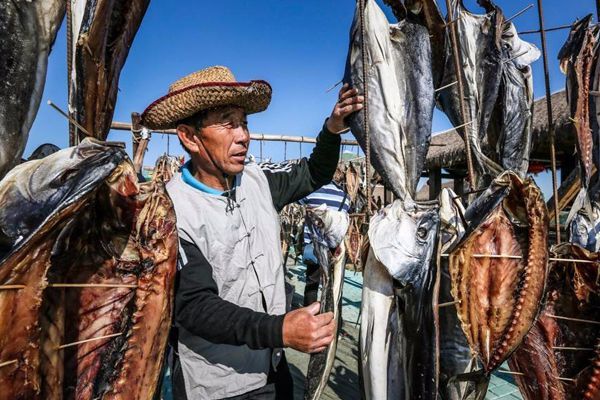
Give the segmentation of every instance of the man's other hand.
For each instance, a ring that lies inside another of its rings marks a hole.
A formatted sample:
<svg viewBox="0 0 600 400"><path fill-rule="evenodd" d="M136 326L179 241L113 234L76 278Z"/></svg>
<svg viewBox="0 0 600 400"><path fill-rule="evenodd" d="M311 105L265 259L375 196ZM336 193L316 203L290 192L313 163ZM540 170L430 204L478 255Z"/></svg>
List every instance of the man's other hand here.
<svg viewBox="0 0 600 400"><path fill-rule="evenodd" d="M320 309L320 303L316 302L308 306L290 312L285 315L283 325L283 339L284 345L305 353L316 353L325 350L332 341L337 331L332 312L317 315Z"/></svg>
<svg viewBox="0 0 600 400"><path fill-rule="evenodd" d="M357 89L351 88L348 84L344 84L339 93L338 101L326 123L327 128L330 132L338 134L347 130L347 126L345 122L345 118L352 113L363 108L364 100L364 96L359 96Z"/></svg>

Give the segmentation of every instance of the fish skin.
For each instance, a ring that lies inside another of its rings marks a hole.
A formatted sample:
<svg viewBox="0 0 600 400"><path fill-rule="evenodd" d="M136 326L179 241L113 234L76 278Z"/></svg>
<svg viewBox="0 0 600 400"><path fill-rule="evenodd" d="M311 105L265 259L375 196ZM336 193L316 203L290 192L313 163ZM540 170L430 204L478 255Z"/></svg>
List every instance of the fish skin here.
<svg viewBox="0 0 600 400"><path fill-rule="evenodd" d="M470 227L462 242L450 254L450 272L452 279L452 295L460 303L455 306L471 349L479 358L484 368L472 376L478 375L477 398L484 398L489 376L519 345L538 316L547 276L548 246L548 213L540 190L531 179L523 181L513 172L507 171L494 180L491 187L482 196L496 199L473 204L479 217L477 222L469 221L470 211L466 212ZM523 259L497 258L472 258L469 254L504 254L520 256Z"/></svg>
<svg viewBox="0 0 600 400"><path fill-rule="evenodd" d="M445 187L439 195L440 207L440 231L437 255L437 274L436 283L437 303L433 305L436 324L436 340L439 353L436 363L439 370L439 395L442 400L461 400L465 391L465 383L455 382L450 382L450 378L469 371L472 359L471 352L461 327L460 321L453 307L436 308L436 304L446 303L454 301L451 292L451 280L448 270L448 258L441 255L450 251L462 238L466 230L464 219L465 208L452 190Z"/></svg>
<svg viewBox="0 0 600 400"><path fill-rule="evenodd" d="M590 251L595 252L600 251L600 204L596 201L592 201L591 206L592 214L588 215L587 210L584 208L578 211L569 225L569 242L580 246Z"/></svg>
<svg viewBox="0 0 600 400"><path fill-rule="evenodd" d="M590 27L591 15L574 24L565 43L559 53L559 58L561 69L566 75L566 89L567 99L570 109L570 115L574 123L577 138L576 143L581 173L582 187L573 204L567 218L567 224L571 223L577 212L583 209L587 215L592 215L592 210L590 202L593 194L590 185L594 156L593 152L594 140L590 124L590 87L592 83L591 76L594 65L594 52L597 28Z"/></svg>
<svg viewBox="0 0 600 400"><path fill-rule="evenodd" d="M45 83L48 57L65 13L66 2L61 0L38 0L34 1L16 0L0 2L0 31L2 35L0 42L0 110L0 180L13 167L20 162L30 130L38 110Z"/></svg>
<svg viewBox="0 0 600 400"><path fill-rule="evenodd" d="M389 274L384 266L376 259L371 249L366 258L363 275L363 288L361 302L360 348L360 368L363 385L363 395L365 399L402 399L405 395L405 390L400 370L400 357L398 345L399 341L397 304L395 295L393 278Z"/></svg>
<svg viewBox="0 0 600 400"><path fill-rule="evenodd" d="M529 165L529 155L531 151L532 139L532 133L531 129L533 108L533 82L531 64L539 58L541 53L535 46L522 40L518 36L515 26L511 23L506 23L502 35L502 40L504 51L503 71L500 90L499 103L500 108L499 127L494 127L499 131L496 146L496 151L503 169L515 171L522 179L526 178ZM492 123L492 127L498 124Z"/></svg>
<svg viewBox="0 0 600 400"><path fill-rule="evenodd" d="M28 162L15 167L0 183L0 225L4 234L5 253L0 262L0 284L23 284L27 286L26 290L12 291L0 290L0 309L4 317L0 329L0 360L19 360L18 364L0 368L0 399L49 399L56 398L48 390L38 371L44 369L46 347L40 344L40 325L44 327L44 322L39 319L37 313L43 308L42 297L47 284L46 275L50 264L49 260L63 234L68 228L70 218L83 210L96 189L126 156L123 150L114 151L115 146L105 145L85 140L79 148L66 149L43 159ZM52 357L53 365L58 365L61 361ZM60 380L60 376L54 376L55 382ZM55 347L51 347L52 353L56 355Z"/></svg>
<svg viewBox="0 0 600 400"><path fill-rule="evenodd" d="M488 149L487 131L499 92L502 73L502 52L500 40L500 29L504 20L501 10L496 7L488 13L483 15L474 14L467 11L461 1L453 0L451 4L459 39L458 45L463 63L462 71L466 114L462 120L461 116L459 96L457 84L441 92L438 97L438 106L448 117L453 125L458 126L471 121L470 125L465 126L464 131L468 135L478 173L497 175L502 170L499 165L484 154L484 150ZM441 87L456 81L456 72L451 44L447 40L445 75Z"/></svg>
<svg viewBox="0 0 600 400"><path fill-rule="evenodd" d="M436 247L439 224L439 206L437 202L416 203L397 200L370 220L369 237L371 249L376 260L383 266L394 281L395 307L390 310L397 314L397 351L393 346L390 363L396 368L399 363L400 383L386 386L401 388L401 398L420 399L430 399L437 393L438 385L435 374L435 347L434 318L432 309L435 268L431 261ZM368 374L371 368L369 363L368 348L360 348L366 356L362 356L363 372ZM374 381L381 378L363 374L364 386L375 385ZM372 336L371 340L386 342L384 338ZM363 307L362 319L365 317L368 305ZM377 350L382 351L381 342L378 346L371 345ZM381 392L372 396L380 399ZM375 358L381 358L385 355L379 354ZM395 351L398 357L392 357ZM361 342L361 346L367 346Z"/></svg>
<svg viewBox="0 0 600 400"><path fill-rule="evenodd" d="M345 244L343 240L349 225L349 218L346 212L328 209L324 204L316 208L307 208L306 216L315 253L320 265L322 282L321 303L320 313L333 312L336 325L336 333L333 340L324 351L315 354L311 354L306 377L305 399L319 399L328 382L330 372L334 362L337 345L337 333L341 320L341 299L345 268L346 254Z"/></svg>
<svg viewBox="0 0 600 400"><path fill-rule="evenodd" d="M551 255L559 260L550 262L550 270L545 308L537 322L526 337L522 346L514 352L509 363L511 369L523 373L522 377L516 378L525 400L597 398L597 382L592 379L599 362L586 351L565 351L553 350L555 346L594 348L600 336L600 326L553 318L549 315L557 315L588 320L598 320L598 313L600 289L597 278L597 269L600 264L600 254L588 251L581 247L570 243L563 243L552 247ZM575 379L575 384L560 382L556 377L571 377ZM595 263L571 263L568 259L593 261Z"/></svg>
<svg viewBox="0 0 600 400"><path fill-rule="evenodd" d="M95 138L105 140L109 132L114 112L118 91L119 78L130 49L150 1L145 0L116 1L112 0L68 0L73 2L71 7L73 39L72 57L73 63L71 73L69 91L69 109L79 123ZM81 138L86 136L80 131Z"/></svg>
<svg viewBox="0 0 600 400"><path fill-rule="evenodd" d="M429 34L426 27L418 23L411 13L397 24L390 25L386 17L374 0L367 0L364 8L366 56L368 65L368 99L371 160L373 166L396 196L401 199L414 197L429 145L434 104L434 93ZM350 46L343 81L363 93L366 84L362 81L363 67L362 62L359 8L357 7L350 35ZM360 111L348 117L348 124L364 151L366 145L364 126L365 111Z"/></svg>

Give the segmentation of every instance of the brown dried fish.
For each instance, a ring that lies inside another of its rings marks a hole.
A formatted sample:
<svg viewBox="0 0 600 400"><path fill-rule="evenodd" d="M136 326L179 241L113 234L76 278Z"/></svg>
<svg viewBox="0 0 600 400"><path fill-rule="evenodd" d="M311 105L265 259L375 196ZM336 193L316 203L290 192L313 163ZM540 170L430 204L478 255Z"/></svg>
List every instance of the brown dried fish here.
<svg viewBox="0 0 600 400"><path fill-rule="evenodd" d="M489 374L503 363L520 343L531 327L538 314L546 280L548 254L547 245L548 215L541 191L531 179L521 180L515 173L508 171L499 176L490 187L466 212L466 218L470 225L469 232L451 253L449 266L452 282L452 296L459 302L456 306L458 315L471 350L478 356L483 366L476 376L478 385L477 390L479 398L485 396ZM490 255L493 257L477 257L473 255Z"/></svg>
<svg viewBox="0 0 600 400"><path fill-rule="evenodd" d="M598 399L598 381L593 380L594 374L599 373L600 359L590 360L590 351L597 343L600 336L600 326L581 322L588 320L598 320L600 301L598 286L598 268L600 264L600 254L590 252L578 246L569 243L565 243L552 248L552 255L559 260L551 263L548 284L548 293L545 307L540 317L524 340L522 345L514 352L509 361L510 369L523 374L515 377L524 398L530 400ZM570 259L592 261L592 263L570 262ZM575 379L575 385L560 379L562 378ZM573 319L555 319L554 316L569 317Z"/></svg>
<svg viewBox="0 0 600 400"><path fill-rule="evenodd" d="M28 162L15 167L0 183L0 240L5 251L0 264L0 359L0 394L0 399L39 399L42 386L39 373L40 359L40 325L39 316L43 292L47 286L46 273L50 265L50 259L69 221L84 208L98 187L126 156L123 150L118 146L86 140L77 148L66 149L42 159ZM23 289L11 289L9 285L23 285Z"/></svg>
<svg viewBox="0 0 600 400"><path fill-rule="evenodd" d="M16 359L16 363L0 369L1 399L114 399L152 399L158 387L171 316L177 242L173 207L158 173L155 181L139 185L132 165L122 149L85 140L80 146L57 153L50 157L71 159L72 154L82 154L83 160L56 178L52 172L53 165L70 165L68 160L50 165L48 172L43 168L49 157L34 164L33 174L14 181L28 180L31 201L17 190L0 190L7 205L19 199L24 210L33 210L40 193L51 194L45 204L50 216L40 222L38 217L27 220L42 225L8 255L0 266L0 283L15 283L15 275L27 288L6 296L6 290L0 290L0 307L23 310L17 314L4 319L0 332L0 361ZM5 223L11 219L4 215L0 222ZM112 151L113 157L101 158ZM54 191L67 196L53 196Z"/></svg>

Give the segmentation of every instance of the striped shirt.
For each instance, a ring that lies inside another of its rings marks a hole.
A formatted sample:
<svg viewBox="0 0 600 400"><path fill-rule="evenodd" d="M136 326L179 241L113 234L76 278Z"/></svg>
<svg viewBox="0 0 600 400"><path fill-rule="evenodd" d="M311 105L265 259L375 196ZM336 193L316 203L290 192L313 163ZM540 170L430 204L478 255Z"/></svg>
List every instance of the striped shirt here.
<svg viewBox="0 0 600 400"><path fill-rule="evenodd" d="M300 204L312 208L320 206L322 204L326 204L331 209L336 211L341 210L349 213L350 207L350 199L340 187L334 183L332 181L299 201ZM311 243L311 239L309 230L305 223L304 230L304 244L308 244ZM342 203L343 201L343 205L341 208Z"/></svg>

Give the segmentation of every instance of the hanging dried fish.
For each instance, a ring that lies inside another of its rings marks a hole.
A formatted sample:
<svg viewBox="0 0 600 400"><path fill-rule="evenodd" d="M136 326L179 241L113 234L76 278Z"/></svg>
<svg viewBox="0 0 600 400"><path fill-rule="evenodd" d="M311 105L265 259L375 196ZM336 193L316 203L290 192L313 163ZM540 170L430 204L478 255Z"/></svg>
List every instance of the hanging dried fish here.
<svg viewBox="0 0 600 400"><path fill-rule="evenodd" d="M450 272L452 280L452 295L459 303L455 306L470 347L482 363L482 369L468 377L476 381L477 399L484 399L490 374L504 362L521 342L531 327L538 314L546 281L548 253L547 247L548 213L541 192L531 178L523 181L515 173L508 171L496 178L490 187L467 209L466 218L470 225L468 233L450 255ZM480 257L476 255L489 255L493 257ZM517 256L512 259L505 256Z"/></svg>
<svg viewBox="0 0 600 400"><path fill-rule="evenodd" d="M436 363L439 369L439 387L441 399L446 400L462 400L466 384L459 382L450 382L451 378L458 375L469 371L472 358L471 351L461 328L461 324L454 307L434 307L434 313L436 322L437 342L439 356ZM462 239L466 229L463 219L465 211L460 201L452 190L444 188L439 196L440 206L440 229L437 259L437 276L436 289L439 294L437 304L449 303L454 301L451 294L451 280L448 265L449 261L447 257L442 257Z"/></svg>
<svg viewBox="0 0 600 400"><path fill-rule="evenodd" d="M468 136L478 174L496 176L506 169L512 169L524 177L527 171L531 139L532 86L530 64L539 58L541 53L535 46L518 38L513 24L505 20L502 10L489 0L478 1L486 10L486 14L474 14L466 9L462 0L451 0L452 16L459 34L458 50L464 67L457 72L453 58L452 47L448 41L446 47L446 67L442 87L452 84L456 80L457 73L462 74L465 109L466 114L461 119L460 104L460 97L457 84L439 93L438 105L456 127L467 123L464 129Z"/></svg>
<svg viewBox="0 0 600 400"><path fill-rule="evenodd" d="M96 190L124 159L125 155L121 148L84 140L78 148L62 150L43 159L28 162L15 167L0 183L0 228L2 232L2 242L5 252L0 263L0 285L23 285L22 289L0 289L0 314L2 318L0 325L0 363L16 360L15 363L0 368L0 399L32 399L41 398L42 382L39 372L40 364L40 325L39 316L43 292L47 285L46 274L50 264L50 258L65 229L74 216L83 210Z"/></svg>
<svg viewBox="0 0 600 400"><path fill-rule="evenodd" d="M593 159L593 147L594 141L590 124L590 94L591 76L593 68L594 48L596 43L597 27L590 27L591 15L574 24L567 40L559 52L559 57L561 69L567 76L566 87L567 99L570 109L571 117L574 122L577 136L577 150L582 176L582 187L570 211L567 221L569 223L578 211L582 210L591 216L592 212L590 204L590 183L592 175Z"/></svg>
<svg viewBox="0 0 600 400"><path fill-rule="evenodd" d="M139 185L132 165L121 146L107 145L86 139L78 147L64 150L38 161L27 163L9 175L13 178L2 182L10 188L0 191L2 201L14 211L16 201L23 210L36 210L40 205L47 217L32 212L22 233L27 236L16 244L0 266L6 277L0 281L10 283L20 278L28 288L7 296L5 290L0 290L2 307L23 307L20 320L1 325L0 338L7 343L0 351L1 360L13 357L17 362L0 370L0 378L6 398L49 399L75 398L80 399L152 399L158 387L170 322L177 244L174 210L158 174L156 180ZM9 221L10 214L0 220Z"/></svg>
<svg viewBox="0 0 600 400"><path fill-rule="evenodd" d="M551 261L546 304L543 312L519 348L514 352L509 361L511 369L522 374L515 377L523 397L527 400L553 400L598 399L599 391L598 380L593 378L600 373L600 358L597 351L600 337L600 325L583 321L600 321L600 288L598 278L598 269L600 265L600 254L588 251L569 242L553 247L552 254L558 261ZM561 378L574 379L576 384L567 383ZM571 258L580 262L570 262Z"/></svg>
<svg viewBox="0 0 600 400"><path fill-rule="evenodd" d="M350 34L350 46L348 54L344 81L362 93L368 85L369 136L371 159L374 168L381 176L389 189L400 199L414 198L419 180L423 170L431 136L431 127L435 102L429 33L426 27L415 20L409 10L397 24L390 24L375 0L366 0L364 11L357 6ZM361 111L350 115L348 122L362 149L366 149L365 113ZM364 15L364 45L361 31L361 15ZM365 69L368 82L362 82ZM363 66L363 53L367 61Z"/></svg>
<svg viewBox="0 0 600 400"><path fill-rule="evenodd" d="M143 18L150 0L113 1L107 0L66 0L71 2L71 26L72 46L69 50L73 61L69 79L69 111L76 119L92 136L102 140L106 139L109 132L116 102L120 74L135 36Z"/></svg>

